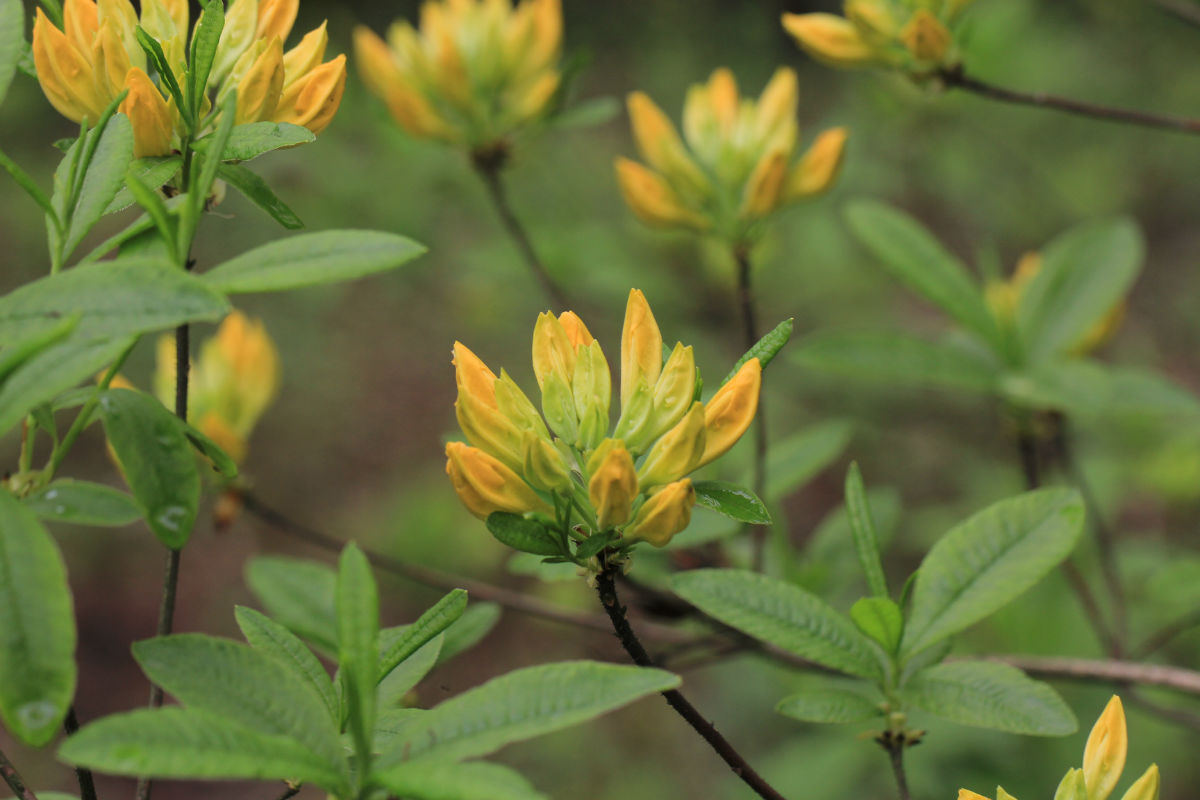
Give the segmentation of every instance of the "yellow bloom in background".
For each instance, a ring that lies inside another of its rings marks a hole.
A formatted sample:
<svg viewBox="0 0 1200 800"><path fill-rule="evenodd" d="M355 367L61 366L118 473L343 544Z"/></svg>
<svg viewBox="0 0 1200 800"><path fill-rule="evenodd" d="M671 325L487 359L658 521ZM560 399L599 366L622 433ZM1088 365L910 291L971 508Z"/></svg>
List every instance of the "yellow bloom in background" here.
<svg viewBox="0 0 1200 800"><path fill-rule="evenodd" d="M799 45L814 58L831 66L844 68L877 67L901 69L916 77L925 77L939 69L952 67L958 62L959 52L953 34L955 22L970 0L845 0L843 17L826 13L784 14L782 20L785 30L794 37Z"/></svg>
<svg viewBox="0 0 1200 800"><path fill-rule="evenodd" d="M33 35L33 55L40 85L54 108L74 122L96 122L105 108L126 88L130 92L118 109L131 119L137 157L168 155L186 132L182 118L160 77L152 79L147 71L147 59L134 34L138 24L159 44L178 82L183 85L188 66L189 17L187 0L143 0L139 17L129 0L64 0L62 31L38 8ZM288 52L282 49L297 14L298 0L234 0L229 5L209 81L218 104L234 89L238 90L237 123L261 121L291 122L318 133L330 122L340 103L346 79L345 55L323 62L327 40L324 22ZM214 119L198 119L195 135L202 135ZM206 115L214 105L205 103Z"/></svg>
<svg viewBox="0 0 1200 800"><path fill-rule="evenodd" d="M1042 260L1040 252L1027 252L1020 258L1012 275L1007 281L990 281L985 288L985 299L993 315L1003 328L1015 326L1021 301L1029 285L1041 270ZM1124 319L1126 311L1126 301L1121 301L1112 308L1093 326L1067 348L1069 354L1085 356L1110 341L1116 333Z"/></svg>
<svg viewBox="0 0 1200 800"><path fill-rule="evenodd" d="M189 382L189 420L239 463L245 459L248 438L258 420L278 393L280 371L277 350L261 321L251 319L235 310L221 323L215 336L201 347L198 360L192 365ZM154 392L166 406L174 407L176 353L174 337L162 337L159 342Z"/></svg>
<svg viewBox="0 0 1200 800"><path fill-rule="evenodd" d="M615 530L629 541L642 540L661 547L688 524L697 494L688 474L726 452L749 427L757 406L762 374L758 359L751 359L705 404L696 399L698 380L691 348L678 343L665 359L662 335L644 295L637 289L630 291L621 343L620 412L615 430L610 434L611 378L606 357L582 321L574 312L540 314L535 326L532 351L533 369L541 391L541 413L503 370L499 377L463 344L455 342L453 361L458 389L456 414L470 445L455 441L447 446L447 471L463 504L482 519L494 511L557 513L564 508L576 508L589 534Z"/></svg>
<svg viewBox="0 0 1200 800"><path fill-rule="evenodd" d="M502 146L505 139L524 126L546 115L560 86L559 60L562 37L561 0L523 0L514 7L509 0L427 0L421 7L418 29L403 19L391 24L386 41L362 25L354 31L355 56L359 72L369 89L383 100L395 120L412 136L446 142L478 153Z"/></svg>
<svg viewBox="0 0 1200 800"><path fill-rule="evenodd" d="M627 102L634 138L644 164L624 158L616 158L616 176L626 202L639 218L652 225L710 232L736 243L743 241L754 224L785 204L820 194L832 185L840 168L847 132L843 127L823 131L799 160L795 160L799 134L797 121L798 89L794 70L779 68L757 100L741 97L733 73L723 68L715 71L707 83L690 87L684 105L682 137L665 113L643 92L632 92Z"/></svg>
<svg viewBox="0 0 1200 800"><path fill-rule="evenodd" d="M1085 748L1082 768L1070 768L1059 785L1053 800L1076 800L1081 797L1091 800L1109 800L1118 783L1125 766L1128 742L1125 716L1120 698L1114 694L1090 732ZM1160 779L1157 764L1152 764L1122 795L1121 800L1158 800ZM958 800L990 800L987 797L966 789L959 789ZM1002 788L997 788L996 800L1017 800Z"/></svg>

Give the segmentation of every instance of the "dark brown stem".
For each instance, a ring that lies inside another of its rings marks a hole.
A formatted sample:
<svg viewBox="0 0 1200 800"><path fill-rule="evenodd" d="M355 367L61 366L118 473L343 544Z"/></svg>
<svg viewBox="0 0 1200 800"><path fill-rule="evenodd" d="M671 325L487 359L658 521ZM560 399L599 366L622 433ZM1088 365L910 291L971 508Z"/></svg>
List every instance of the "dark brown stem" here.
<svg viewBox="0 0 1200 800"><path fill-rule="evenodd" d="M911 796L908 787L903 760L903 755L906 744L906 740L903 732L897 733L890 731L885 731L877 740L883 749L888 753L894 776L896 781L900 800L910 800Z"/></svg>
<svg viewBox="0 0 1200 800"><path fill-rule="evenodd" d="M98 800L92 773L88 768L76 766L75 771L80 791L81 800ZM64 722L64 729L68 735L72 735L80 728L74 706L72 705L68 709Z"/></svg>
<svg viewBox="0 0 1200 800"><path fill-rule="evenodd" d="M1083 117L1150 128L1200 134L1200 120L1175 116L1156 114L1089 103L1039 92L1021 92L993 85L968 76L961 66L941 70L937 75L946 87L961 89L996 101L1048 109Z"/></svg>
<svg viewBox="0 0 1200 800"><path fill-rule="evenodd" d="M550 276L538 255L527 232L512 208L503 181L502 172L506 159L503 154L498 156L489 151L485 153L476 153L473 157L473 165L481 178L504 227L516 246L526 264L546 296L558 310L567 310L569 306L565 294Z"/></svg>
<svg viewBox="0 0 1200 800"><path fill-rule="evenodd" d="M743 328L744 350L749 351L759 340L759 327L752 282L752 265L749 254L749 245L739 244L734 247L733 254L737 267L738 296ZM766 462L768 443L767 425L761 391L754 423L755 432L752 487L756 495L762 498L765 491L766 475ZM752 568L758 572L764 569L768 528L761 526L746 526L752 531L753 541Z"/></svg>
<svg viewBox="0 0 1200 800"><path fill-rule="evenodd" d="M287 788L276 800L289 800L300 792L302 786L296 785L291 785L289 784Z"/></svg>
<svg viewBox="0 0 1200 800"><path fill-rule="evenodd" d="M740 754L692 704L677 690L669 690L662 693L667 702L712 748L739 778L754 790L759 796L768 800L784 800L784 796L767 783ZM601 604L608 615L618 639L634 663L643 667L655 667L654 663L634 632L626 616L626 612L617 595L614 577L614 567L606 563L597 577L597 589Z"/></svg>
<svg viewBox="0 0 1200 800"><path fill-rule="evenodd" d="M35 793L29 789L15 767L7 758L4 753L0 750L0 776L10 788L18 800L37 800Z"/></svg>

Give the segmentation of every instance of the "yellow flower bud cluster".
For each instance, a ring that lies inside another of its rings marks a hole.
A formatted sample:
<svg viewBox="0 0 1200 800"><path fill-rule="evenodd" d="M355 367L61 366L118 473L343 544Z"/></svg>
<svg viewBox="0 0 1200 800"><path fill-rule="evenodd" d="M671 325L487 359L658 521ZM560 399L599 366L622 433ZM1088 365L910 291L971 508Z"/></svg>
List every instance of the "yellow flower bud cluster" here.
<svg viewBox="0 0 1200 800"><path fill-rule="evenodd" d="M971 0L845 0L843 17L827 13L783 14L783 26L812 57L834 67L884 67L901 69L915 76L923 76L942 68L954 66L958 60L958 51L952 31L955 21Z"/></svg>
<svg viewBox="0 0 1200 800"><path fill-rule="evenodd" d="M456 417L470 445L455 441L447 446L447 471L458 495L470 512L483 519L494 512L555 514L562 508L576 508L589 534L616 530L626 538L663 546L689 523L696 492L688 475L727 452L748 428L756 412L761 382L759 359L750 358L706 404L697 400L697 375L692 348L678 343L665 360L662 335L643 293L635 289L629 295L622 335L619 390L620 412L614 431L609 434L612 388L609 366L601 347L574 312L540 314L535 326L532 351L534 372L541 391L541 413L503 369L498 376L461 342L454 345L457 390Z"/></svg>
<svg viewBox="0 0 1200 800"><path fill-rule="evenodd" d="M757 100L741 98L733 72L724 68L714 71L708 82L690 87L684 104L682 137L664 112L643 92L632 92L627 102L634 138L644 164L625 158L616 158L616 174L623 196L634 213L648 224L710 232L739 243L755 223L785 204L819 194L833 183L840 168L848 131L841 127L824 131L794 164L799 135L797 119L798 87L795 71L780 67Z"/></svg>
<svg viewBox="0 0 1200 800"><path fill-rule="evenodd" d="M251 319L239 311L233 311L220 325L215 336L204 343L197 361L191 366L189 382L189 419L203 433L213 440L236 462L244 461L249 436L257 422L278 392L280 370L277 350L261 321ZM159 340L154 386L156 395L168 407L174 407L176 360L175 339L166 335Z"/></svg>
<svg viewBox="0 0 1200 800"><path fill-rule="evenodd" d="M1114 695L1095 724L1086 743L1082 768L1071 768L1059 785L1053 800L1108 800L1115 789L1125 766L1128 742L1125 716L1120 698ZM1158 800L1160 779L1157 765L1153 764L1122 794L1122 800ZM958 800L990 800L984 796L966 789L959 789ZM1017 800L1002 788L997 787L996 800Z"/></svg>
<svg viewBox="0 0 1200 800"><path fill-rule="evenodd" d="M118 109L132 121L136 157L168 155L185 132L181 115L160 77L157 84L147 71L147 58L134 33L139 26L160 45L168 65L179 82L188 71L189 11L187 0L142 0L140 18L129 0L64 0L62 31L39 8L33 29L33 54L39 81L52 106L70 120L96 122L105 108L126 88L129 93ZM295 47L285 52L282 47L294 24L299 0L231 0L209 78L219 104L232 90L237 89L236 123L263 121L290 122L318 133L328 125L340 104L346 78L345 55L323 62L328 38L323 24L306 35ZM196 134L201 134L204 121L197 121ZM206 96L206 114L213 106Z"/></svg>
<svg viewBox="0 0 1200 800"><path fill-rule="evenodd" d="M989 282L985 288L984 296L988 306L1001 327L1010 328L1015 325L1020 303L1029 285L1042 268L1041 254L1035 251L1024 254L1019 261L1011 277L1006 281L997 280ZM1110 341L1122 323L1126 310L1126 303L1122 300L1112 308L1091 328L1067 348L1070 353L1076 355L1086 355Z"/></svg>
<svg viewBox="0 0 1200 800"><path fill-rule="evenodd" d="M509 0L427 0L420 9L419 31L403 19L392 24L385 40L363 26L354 31L356 64L367 87L384 101L393 117L412 136L443 141L477 151L495 146L522 126L546 114L562 79L558 67L562 36L561 0L523 0L514 8Z"/></svg>

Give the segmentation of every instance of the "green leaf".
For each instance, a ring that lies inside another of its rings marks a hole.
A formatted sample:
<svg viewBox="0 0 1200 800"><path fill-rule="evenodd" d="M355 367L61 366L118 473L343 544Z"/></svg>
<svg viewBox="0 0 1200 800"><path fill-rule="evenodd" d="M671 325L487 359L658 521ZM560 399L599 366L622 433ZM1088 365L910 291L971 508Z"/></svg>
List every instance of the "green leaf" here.
<svg viewBox="0 0 1200 800"><path fill-rule="evenodd" d="M257 611L243 606L235 606L235 615L238 625L247 641L252 647L266 655L274 657L283 664L299 679L310 686L321 699L331 720L336 724L340 722L338 701L330 677L316 657L305 644L285 627Z"/></svg>
<svg viewBox="0 0 1200 800"><path fill-rule="evenodd" d="M246 568L246 582L271 617L327 653L337 654L337 627L335 607L336 573L328 565L306 560L276 556L260 556L249 561Z"/></svg>
<svg viewBox="0 0 1200 800"><path fill-rule="evenodd" d="M377 702L381 717L394 707L403 703L406 695L437 665L445 637L439 634L418 649L391 671L380 681L377 692ZM376 748L382 744L376 739ZM379 722L375 728L378 732Z"/></svg>
<svg viewBox="0 0 1200 800"><path fill-rule="evenodd" d="M303 228L304 224L291 208L278 198L264 180L247 168L233 164L222 164L218 170L218 176L224 180L270 216L286 229L293 230Z"/></svg>
<svg viewBox="0 0 1200 800"><path fill-rule="evenodd" d="M621 103L613 96L602 96L584 100L550 117L547 121L547 125L557 128L563 129L592 127L604 124L618 117L622 111Z"/></svg>
<svg viewBox="0 0 1200 800"><path fill-rule="evenodd" d="M733 368L722 381L722 386L732 379L746 362L753 358L758 358L761 368L765 369L783 347L787 344L793 331L794 319L788 318L762 337L736 362Z"/></svg>
<svg viewBox="0 0 1200 800"><path fill-rule="evenodd" d="M387 790L390 795L418 800L548 800L547 796L539 792L523 777L511 768L484 762L458 764L418 763L400 764L372 775L372 782Z"/></svg>
<svg viewBox="0 0 1200 800"><path fill-rule="evenodd" d="M461 617L447 628L443 635L444 639L438 662L442 663L473 647L490 633L499 621L502 611L498 603L478 602L469 605Z"/></svg>
<svg viewBox="0 0 1200 800"><path fill-rule="evenodd" d="M182 164L181 156L146 157L134 160L129 166L126 175L133 175L146 187L152 190L157 190L177 175ZM104 210L104 215L118 212L134 204L135 198L127 187L122 187Z"/></svg>
<svg viewBox="0 0 1200 800"><path fill-rule="evenodd" d="M344 681L350 731L355 741L356 751L361 761L369 760L372 749L372 735L375 719L376 688L379 674L379 603L376 585L367 558L355 544L351 543L344 548L340 557L336 593L339 674Z"/></svg>
<svg viewBox="0 0 1200 800"><path fill-rule="evenodd" d="M1063 489L1043 489L998 502L953 528L935 544L920 565L913 591L911 609L902 644L902 654L910 655L985 618L1024 592L1070 553L1082 533L1085 505L1077 492Z"/></svg>
<svg viewBox="0 0 1200 800"><path fill-rule="evenodd" d="M30 746L43 746L55 736L74 695L76 679L75 651L76 635L71 596L61 555L52 538L30 510L25 508L8 492L0 489L0 715L11 734Z"/></svg>
<svg viewBox="0 0 1200 800"><path fill-rule="evenodd" d="M183 216L181 224L181 238L184 243L192 241L195 229L208 201L221 161L219 157L211 153L207 155L198 155L193 161L193 173L199 172L193 175L187 194L190 211ZM211 136L211 149L221 154L233 128L236 112L236 90L230 92L224 99L219 113L215 131ZM179 259L181 263L187 257L186 253L180 252Z"/></svg>
<svg viewBox="0 0 1200 800"><path fill-rule="evenodd" d="M202 281L158 259L122 258L74 268L28 283L0 298L0 344L6 345L30 335L35 330L53 327L65 316L80 315L75 335L80 338L128 336L170 328L189 321L217 321L229 311L228 301Z"/></svg>
<svg viewBox="0 0 1200 800"><path fill-rule="evenodd" d="M262 121L237 125L231 131L222 156L222 162L247 161L274 150L291 147L315 141L315 135L306 128L291 123ZM211 143L211 137L206 137L197 141L194 146L197 151L207 153Z"/></svg>
<svg viewBox="0 0 1200 800"><path fill-rule="evenodd" d="M24 32L24 15L21 0L0 0L0 102L2 102L14 76L25 47Z"/></svg>
<svg viewBox="0 0 1200 800"><path fill-rule="evenodd" d="M105 485L81 480L60 479L24 498L24 505L35 514L46 520L83 525L118 527L127 525L142 517L142 510L130 495Z"/></svg>
<svg viewBox="0 0 1200 800"><path fill-rule="evenodd" d="M143 241L149 234L153 234L153 240L159 243L161 250L162 246L159 232L156 228L160 223L170 225L171 223L164 219L157 222L147 213L141 215L126 227L98 245L77 261L77 266L94 263L110 253L119 249L123 260L129 259L138 250L146 249ZM169 215L175 215L186 199L186 195L177 195L168 199L163 203ZM154 254L156 258L172 265L174 270L174 261L167 260L174 257L173 251ZM133 173L126 172L127 189L132 175L135 181L141 181L141 186L149 191L150 185ZM157 193L152 193L154 197L158 197Z"/></svg>
<svg viewBox="0 0 1200 800"><path fill-rule="evenodd" d="M696 492L696 500L697 504L737 521L759 525L772 525L771 517L762 501L749 489L732 483L720 481L694 481L693 485Z"/></svg>
<svg viewBox="0 0 1200 800"><path fill-rule="evenodd" d="M932 342L900 332L852 332L830 331L811 335L799 342L792 354L796 362L805 367L845 378L876 381L890 385L929 387L985 393L994 392L1000 379L999 365L986 353L973 352L951 342Z"/></svg>
<svg viewBox="0 0 1200 800"><path fill-rule="evenodd" d="M853 431L851 424L843 421L829 421L801 430L772 445L768 453L768 480L765 494L769 501L778 501L807 482L837 459L849 444Z"/></svg>
<svg viewBox="0 0 1200 800"><path fill-rule="evenodd" d="M187 75L187 96L192 112L193 119L200 119L205 98L208 79L212 68L221 34L225 22L224 3L220 0L201 0L202 11L196 23L189 51L189 69Z"/></svg>
<svg viewBox="0 0 1200 800"><path fill-rule="evenodd" d="M0 349L0 383L7 379L19 366L38 353L61 341L74 331L78 323L78 316L72 316L61 319L55 326L42 330L37 330L31 335Z"/></svg>
<svg viewBox="0 0 1200 800"><path fill-rule="evenodd" d="M383 680L394 668L447 628L462 616L467 606L467 591L460 589L455 589L441 599L423 614L411 625L382 631L380 637L379 680Z"/></svg>
<svg viewBox="0 0 1200 800"><path fill-rule="evenodd" d="M1011 376L1004 382L1003 391L1009 399L1021 405L1032 408L1060 410L1076 416L1170 423L1180 422L1191 425L1200 424L1200 404L1195 395L1156 372L1138 367L1115 367L1091 361L1072 360L1044 363L1027 373Z"/></svg>
<svg viewBox="0 0 1200 800"><path fill-rule="evenodd" d="M190 709L208 712L230 720L259 733L286 737L299 743L332 769L344 774L347 769L337 724L330 716L318 692L309 681L302 679L272 656L236 642L200 634L177 634L138 642L133 645L133 654L147 677Z"/></svg>
<svg viewBox="0 0 1200 800"><path fill-rule="evenodd" d="M819 723L857 723L879 718L885 716L880 703L852 690L831 686L823 686L818 689L809 689L783 699L775 707L776 712L788 717L806 722Z"/></svg>
<svg viewBox="0 0 1200 800"><path fill-rule="evenodd" d="M126 173L125 188L143 209L150 220L167 253L175 253L178 246L178 225L158 191L145 184L136 174ZM122 249L128 251L131 245L138 244L124 239ZM85 261L91 256L90 252Z"/></svg>
<svg viewBox="0 0 1200 800"><path fill-rule="evenodd" d="M878 597L887 598L889 594L880 556L878 537L858 463L852 463L848 471L845 483L845 506L856 551L872 594Z"/></svg>
<svg viewBox="0 0 1200 800"><path fill-rule="evenodd" d="M1017 668L1002 663L975 661L956 661L927 668L912 677L902 691L904 701L941 718L964 725L995 729L1017 734L1047 736L1063 736L1076 732L1078 725L1075 716L1059 695L1047 684L1030 678Z"/></svg>
<svg viewBox="0 0 1200 800"><path fill-rule="evenodd" d="M881 645L887 654L895 653L901 639L904 624L902 612L897 604L888 597L871 597L858 599L851 608L850 617L859 630Z"/></svg>
<svg viewBox="0 0 1200 800"><path fill-rule="evenodd" d="M337 230L303 234L263 245L218 266L203 276L209 285L224 293L240 293L278 291L332 283L360 277L396 267L424 253L424 247L403 236L373 231Z"/></svg>
<svg viewBox="0 0 1200 800"><path fill-rule="evenodd" d="M196 520L201 484L196 462L180 421L157 400L146 394L126 389L110 389L101 393L98 406L108 440L120 463L121 470L134 496L144 510L146 522L159 540L171 549L180 549L188 542Z"/></svg>
<svg viewBox="0 0 1200 800"><path fill-rule="evenodd" d="M681 682L678 676L656 669L578 661L542 665L513 671L444 702L425 713L415 717L380 756L380 768L404 761L425 761L452 762L486 755L506 745L573 726L625 705L644 696L674 688Z"/></svg>
<svg viewBox="0 0 1200 800"><path fill-rule="evenodd" d="M617 538L615 532L610 531L606 532L595 533L576 546L574 556L577 561L585 561L597 555L603 550L613 541Z"/></svg>
<svg viewBox="0 0 1200 800"><path fill-rule="evenodd" d="M502 543L516 550L546 556L559 556L564 555L561 542L540 522L507 512L494 512L487 517L486 524L493 536Z"/></svg>
<svg viewBox="0 0 1200 800"><path fill-rule="evenodd" d="M50 199L31 177L15 162L4 152L0 150L0 165L16 182L42 209L47 215L47 225L52 228L57 224L58 213ZM13 0L5 0L9 3Z"/></svg>
<svg viewBox="0 0 1200 800"><path fill-rule="evenodd" d="M677 594L709 615L749 635L829 668L872 680L882 680L883 672L878 648L848 620L815 596L796 586L753 572L728 569L700 569L677 574L672 578L672 587Z"/></svg>
<svg viewBox="0 0 1200 800"><path fill-rule="evenodd" d="M1119 303L1129 290L1139 271L1144 257L1144 246L1138 225L1127 217L1075 226L1048 244L1042 252L1041 268L1022 292L1017 308L1017 321L1030 361L1039 361L1070 350Z"/></svg>
<svg viewBox="0 0 1200 800"><path fill-rule="evenodd" d="M212 462L213 467L223 477L229 479L236 478L239 473L237 464L218 444L197 428L189 424L184 427L185 434L194 448Z"/></svg>
<svg viewBox="0 0 1200 800"><path fill-rule="evenodd" d="M136 39L145 53L150 64L158 74L160 80L175 103L186 123L192 123L191 107L182 93L176 76L159 43L139 25L135 30Z"/></svg>
<svg viewBox="0 0 1200 800"><path fill-rule="evenodd" d="M343 795L345 782L338 770L313 754L299 742L283 736L260 733L229 719L199 710L173 707L153 710L140 710L106 717L88 725L64 742L57 755L68 763L111 774L161 778L225 778L287 780L310 782L338 795Z"/></svg>
<svg viewBox="0 0 1200 800"><path fill-rule="evenodd" d="M73 337L45 349L23 363L0 385L0 432L6 432L21 421L33 408L52 399L62 392L91 377L121 355L134 342L129 339L111 339L83 340Z"/></svg>
<svg viewBox="0 0 1200 800"><path fill-rule="evenodd" d="M850 229L863 245L879 260L891 275L948 313L965 327L980 336L984 341L995 344L1000 340L999 330L984 301L979 287L963 263L950 254L934 236L912 217L886 205L872 201L856 201L847 207L845 216Z"/></svg>
<svg viewBox="0 0 1200 800"><path fill-rule="evenodd" d="M129 119L122 114L111 118L100 133L91 160L87 165L76 202L70 213L70 224L65 236L62 252L64 261L72 253L85 236L100 219L124 183L126 172L133 159L133 132ZM97 132L93 131L88 138L96 136Z"/></svg>

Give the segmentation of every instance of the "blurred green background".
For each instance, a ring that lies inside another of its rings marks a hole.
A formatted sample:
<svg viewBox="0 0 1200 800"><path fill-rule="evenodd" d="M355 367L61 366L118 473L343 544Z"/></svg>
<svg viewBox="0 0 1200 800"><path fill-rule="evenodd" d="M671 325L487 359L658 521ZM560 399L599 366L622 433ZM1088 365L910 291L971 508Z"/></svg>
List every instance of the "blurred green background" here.
<svg viewBox="0 0 1200 800"><path fill-rule="evenodd" d="M726 64L755 95L779 64L800 71L802 137L839 124L851 128L844 173L828 196L778 214L755 254L762 323L795 317L797 335L835 328L940 332L943 318L893 284L847 234L839 212L850 197L884 198L920 218L964 259L991 250L1007 268L1065 228L1095 217L1129 213L1145 229L1148 257L1122 329L1103 357L1158 368L1185 386L1199 387L1200 140L921 90L892 75L821 68L794 47L777 23L781 11L835 10L835 3L566 2L566 49L591 56L575 92L577 101L644 89L677 119L686 87ZM311 229L354 227L398 231L429 245L430 253L396 273L344 286L242 300L243 309L264 319L282 351L283 392L254 435L246 468L258 497L300 521L402 558L521 589L567 606L596 610L583 581L541 582L508 569L508 553L457 504L443 471L442 442L455 431L450 347L457 338L527 387L533 383L528 344L542 301L462 154L405 137L352 73L340 114L314 145L265 157L255 165ZM973 510L1023 489L1011 436L993 404L939 393L849 383L800 370L784 353L766 376L772 438L839 420L850 424L845 452L784 502L775 536L796 554L774 563L845 610L863 588L849 548L811 545L822 520L841 506L841 481L851 458L900 510L886 558L890 581L898 587L936 537ZM614 364L625 297L632 285L645 290L667 340L695 344L699 365L714 381L741 352L731 264L725 254L690 237L646 229L623 206L613 178L613 156L634 154L624 114L596 127L550 130L519 140L508 178L513 201L551 272L575 299ZM978 0L967 14L966 63L982 79L1118 105L1200 116L1200 30L1141 0ZM1200 432L1145 422L1136 426L1100 424L1079 428L1077 449L1118 535L1135 639L1200 605ZM798 798L888 797L895 794L884 753L854 726L821 729L777 717L771 708L806 678L747 655L686 671L687 692L785 795ZM553 797L627 800L750 796L682 722L653 698L587 726L510 748L500 755ZM83 721L144 704L148 689L129 654L129 643L153 632L163 553L143 526L125 530L61 529L80 621L78 713ZM930 732L908 758L914 798L953 798L960 785L989 793L998 781L1019 798L1048 797L1068 766L1079 764L1086 733L1112 688L1059 683L1082 728L1065 739L1022 738L917 718ZM245 516L225 532L204 521L183 556L177 628L236 636L232 604L255 604L241 577L246 559L264 551L330 559ZM508 614L476 649L435 671L419 688L419 703L432 704L512 668L565 658L625 659L611 636ZM1100 656L1100 648L1066 582L1055 573L1002 613L964 635L955 651ZM1129 782L1153 760L1163 768L1163 800L1194 798L1200 781L1200 734L1130 705ZM20 77L0 113L0 145L45 186L58 160L50 142L73 134L30 79ZM47 270L40 214L6 177L0 179L0 289L7 291ZM259 211L232 193L203 224L195 254L200 270L283 233ZM329 18L333 52L348 52L352 26L416 16L416 5L303 1L298 32ZM73 790L71 775L46 752L23 750L0 734L3 747L34 785ZM439 594L380 574L388 626L410 621ZM162 783L155 798L275 796L276 786ZM68 461L74 475L117 482L94 430ZM1200 665L1200 634L1193 629L1159 655L1173 664ZM148 387L154 347L147 341L135 353L126 376ZM642 557L645 573L689 563L686 552ZM1194 716L1200 703L1168 693L1145 695ZM724 474L736 478L750 456L742 444ZM101 223L96 242L127 223L128 213ZM131 783L102 778L101 794L120 795ZM6 463L15 463L16 441L5 440ZM1083 545L1083 562L1094 576L1091 546Z"/></svg>

